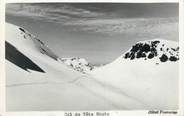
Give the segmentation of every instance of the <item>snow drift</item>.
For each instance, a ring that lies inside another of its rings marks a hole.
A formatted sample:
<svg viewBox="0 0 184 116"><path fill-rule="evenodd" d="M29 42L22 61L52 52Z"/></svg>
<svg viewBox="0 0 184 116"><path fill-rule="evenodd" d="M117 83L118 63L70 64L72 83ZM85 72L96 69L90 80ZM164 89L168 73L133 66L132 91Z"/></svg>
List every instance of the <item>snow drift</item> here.
<svg viewBox="0 0 184 116"><path fill-rule="evenodd" d="M7 23L6 28L6 101L7 111L54 110L116 110L135 109L133 110L142 109L178 109L178 62L179 58L178 53L179 49L177 43L164 40L156 40L157 42L151 41L139 42L128 51L111 63L99 68L95 68L88 63L85 59L79 58L60 58L51 51L43 42L23 28ZM145 43L148 44L145 48L150 47L147 52L144 48ZM163 62L162 58L163 53L165 55L163 59L165 60ZM155 43L152 48L152 42Z"/></svg>

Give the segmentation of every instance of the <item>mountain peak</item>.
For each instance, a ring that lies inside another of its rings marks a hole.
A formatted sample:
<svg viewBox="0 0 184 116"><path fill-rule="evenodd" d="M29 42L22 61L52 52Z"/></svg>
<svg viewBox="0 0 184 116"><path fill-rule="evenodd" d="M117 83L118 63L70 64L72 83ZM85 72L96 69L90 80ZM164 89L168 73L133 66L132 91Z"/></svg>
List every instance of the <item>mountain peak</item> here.
<svg viewBox="0 0 184 116"><path fill-rule="evenodd" d="M155 39L151 40L143 41L138 42L134 45L124 54L123 53L123 58L126 59L134 60L137 59L146 59L144 60L153 59L158 59L161 61L159 62L174 61L172 62L179 60L179 47L177 43L178 42L171 41L160 39Z"/></svg>
<svg viewBox="0 0 184 116"><path fill-rule="evenodd" d="M87 61L86 59L77 57L73 57L69 58L59 58L58 61L60 61L64 63L66 65L72 68L77 71L84 73L86 73L94 69L94 66L88 62Z"/></svg>

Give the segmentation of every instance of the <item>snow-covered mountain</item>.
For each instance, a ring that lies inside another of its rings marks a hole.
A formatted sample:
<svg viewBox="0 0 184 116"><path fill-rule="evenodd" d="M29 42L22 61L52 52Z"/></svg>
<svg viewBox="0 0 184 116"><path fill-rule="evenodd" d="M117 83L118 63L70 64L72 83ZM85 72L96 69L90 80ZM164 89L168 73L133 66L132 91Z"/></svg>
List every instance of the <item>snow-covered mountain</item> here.
<svg viewBox="0 0 184 116"><path fill-rule="evenodd" d="M78 57L70 58L60 58L53 52L49 49L47 45L46 45L40 40L35 36L29 33L28 31L21 27L17 27L17 30L15 31L20 31L17 33L21 34L18 36L20 37L26 40L26 41L30 41L30 45L33 47L31 48L38 49L36 50L43 54L54 59L55 60L60 61L71 68L72 68L77 71L84 73L86 73L92 70L94 67L83 58L76 58ZM11 41L12 40L7 40L6 42L6 46L9 47L12 45L7 41ZM6 57L10 60L11 57ZM11 27L12 25L10 24L6 24L9 25ZM7 50L7 53L9 53L9 50ZM22 41L21 39L20 41ZM15 42L14 44L16 44Z"/></svg>
<svg viewBox="0 0 184 116"><path fill-rule="evenodd" d="M110 86L118 88L121 92L126 94L128 96L136 99L148 105L149 107L161 109L163 108L174 109L178 107L177 102L178 104L178 95L179 63L179 46L177 42L170 41L158 39L143 41L139 42L132 46L129 50L119 57L114 61L102 67L94 69L91 73L95 79L107 84Z"/></svg>
<svg viewBox="0 0 184 116"><path fill-rule="evenodd" d="M104 66L97 68L93 68L86 60L79 58L60 58L51 51L44 43L24 29L20 27L7 23L6 26L6 98L7 102L6 105L8 111L23 111L30 110L28 111L41 110L104 110L145 109L177 109L178 107L178 62L179 58L178 54L179 50L177 43L164 40L154 40L142 42L139 42L133 47L114 61ZM167 57L162 59L164 53ZM148 47L148 51L144 49ZM88 72L85 74L80 72Z"/></svg>
<svg viewBox="0 0 184 116"><path fill-rule="evenodd" d="M71 67L75 70L83 73L88 73L95 68L94 67L94 66L88 62L83 58L75 57L71 57L73 58L61 58L57 60L60 61L67 65L67 66Z"/></svg>

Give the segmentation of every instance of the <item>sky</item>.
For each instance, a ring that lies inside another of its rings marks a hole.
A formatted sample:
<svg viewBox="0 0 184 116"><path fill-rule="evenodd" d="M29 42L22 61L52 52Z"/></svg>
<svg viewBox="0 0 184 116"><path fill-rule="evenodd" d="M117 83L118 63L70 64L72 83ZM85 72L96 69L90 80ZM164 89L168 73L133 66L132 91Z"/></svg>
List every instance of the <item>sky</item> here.
<svg viewBox="0 0 184 116"><path fill-rule="evenodd" d="M103 64L110 63L121 55L125 52L134 44L139 41L144 40L148 40L158 38L169 40L178 41L178 4L176 3L10 3L6 5L6 22L14 24L20 26L24 28L36 36L51 48L58 56L63 57L79 57L84 58L93 64Z"/></svg>

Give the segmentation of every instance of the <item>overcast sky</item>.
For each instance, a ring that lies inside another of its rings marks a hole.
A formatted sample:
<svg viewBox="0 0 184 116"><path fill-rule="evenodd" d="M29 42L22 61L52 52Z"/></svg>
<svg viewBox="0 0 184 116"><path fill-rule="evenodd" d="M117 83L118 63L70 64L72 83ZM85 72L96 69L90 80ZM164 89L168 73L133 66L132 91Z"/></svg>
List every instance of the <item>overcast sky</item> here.
<svg viewBox="0 0 184 116"><path fill-rule="evenodd" d="M31 3L17 4L6 4L6 21L23 27L36 36L44 42L57 54L61 57L69 57L76 56L85 58L89 61L95 64L98 63L108 63L114 60L131 47L131 45L138 41L159 38L170 40L178 41L178 4L174 3L149 3L145 4L139 3L140 4L116 3L69 3Z"/></svg>

